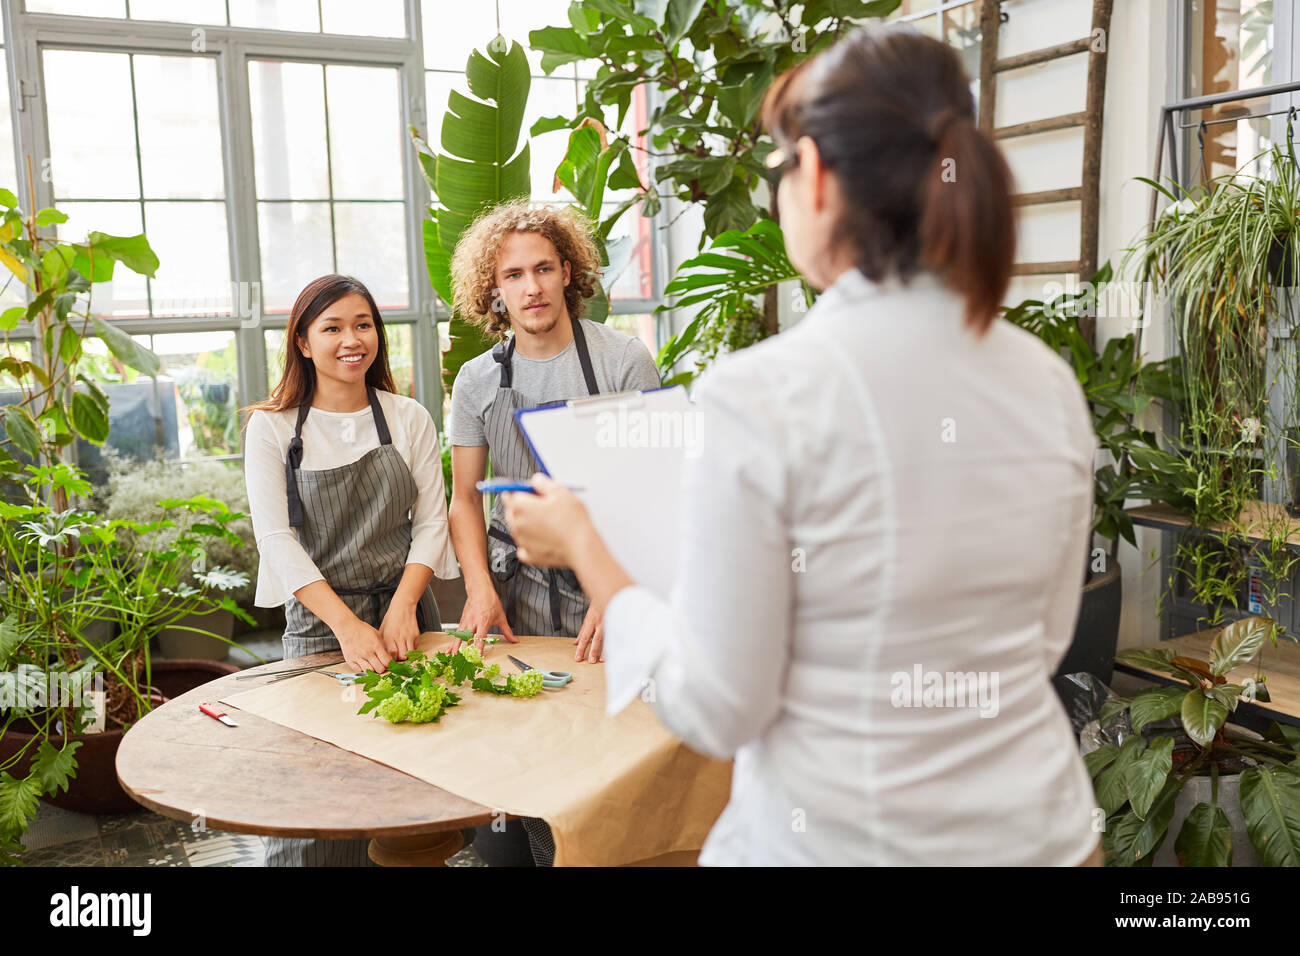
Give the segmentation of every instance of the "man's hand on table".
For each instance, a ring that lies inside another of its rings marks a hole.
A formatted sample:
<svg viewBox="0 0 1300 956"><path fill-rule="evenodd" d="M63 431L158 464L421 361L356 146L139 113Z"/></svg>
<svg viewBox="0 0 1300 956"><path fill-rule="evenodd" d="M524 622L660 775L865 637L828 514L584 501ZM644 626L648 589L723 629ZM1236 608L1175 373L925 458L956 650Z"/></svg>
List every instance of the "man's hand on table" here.
<svg viewBox="0 0 1300 956"><path fill-rule="evenodd" d="M475 645L481 656L485 649L485 640L489 635L489 629L493 626L499 627L503 636L511 643L519 643L513 634L500 601L494 589L483 591L472 591L467 594L467 600L458 625L458 630L473 631ZM460 650L463 641L455 637L447 649L447 653L454 654Z"/></svg>
<svg viewBox="0 0 1300 956"><path fill-rule="evenodd" d="M581 661L585 658L591 663L603 662L603 618L592 605L588 610L582 626L575 640L576 648L574 660Z"/></svg>

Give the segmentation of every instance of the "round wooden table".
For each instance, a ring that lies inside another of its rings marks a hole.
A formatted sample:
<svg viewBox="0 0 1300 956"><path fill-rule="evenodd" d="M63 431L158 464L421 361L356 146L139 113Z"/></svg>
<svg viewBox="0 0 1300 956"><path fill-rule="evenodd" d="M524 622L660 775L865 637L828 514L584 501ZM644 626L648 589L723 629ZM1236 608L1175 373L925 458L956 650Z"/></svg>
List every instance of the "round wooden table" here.
<svg viewBox="0 0 1300 956"><path fill-rule="evenodd" d="M229 715L240 725L233 729L199 711L199 702L215 702L226 694L262 686L265 680L235 678L304 666L341 662L338 651L262 665L214 680L158 707L133 726L122 740L116 761L117 778L128 793L143 806L182 822L242 833L291 838L370 838L369 857L385 866L439 866L463 847L460 829L493 822L492 810L389 767L253 715L237 711Z"/></svg>

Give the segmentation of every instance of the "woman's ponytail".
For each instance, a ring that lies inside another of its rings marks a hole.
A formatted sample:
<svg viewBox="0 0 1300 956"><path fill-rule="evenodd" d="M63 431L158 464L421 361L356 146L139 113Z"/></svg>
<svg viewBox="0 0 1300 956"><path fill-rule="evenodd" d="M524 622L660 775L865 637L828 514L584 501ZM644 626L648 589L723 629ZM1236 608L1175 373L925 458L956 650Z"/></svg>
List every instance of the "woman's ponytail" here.
<svg viewBox="0 0 1300 956"><path fill-rule="evenodd" d="M941 110L930 122L929 133L935 144L936 158L921 195L920 263L940 275L950 287L965 296L967 323L982 333L992 321L1006 294L1014 255L1015 227L1011 201L1012 177L1005 160L991 138L968 117L950 109Z"/></svg>
<svg viewBox="0 0 1300 956"><path fill-rule="evenodd" d="M896 25L883 28L860 28L776 79L763 103L762 120L778 142L793 143L806 134L816 143L823 163L836 175L846 200L832 239L852 249L859 269L873 282L896 275L906 280L924 268L932 271L965 300L967 323L980 334L990 326L1009 285L1015 242L1011 173L993 140L975 126L975 104L959 57L950 46L910 28Z"/></svg>

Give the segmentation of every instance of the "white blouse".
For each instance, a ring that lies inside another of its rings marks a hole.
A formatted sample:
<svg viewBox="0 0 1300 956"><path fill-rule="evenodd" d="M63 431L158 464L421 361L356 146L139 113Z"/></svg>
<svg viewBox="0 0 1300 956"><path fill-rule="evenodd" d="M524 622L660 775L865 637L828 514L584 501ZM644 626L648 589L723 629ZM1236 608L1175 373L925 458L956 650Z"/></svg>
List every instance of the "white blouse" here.
<svg viewBox="0 0 1300 956"><path fill-rule="evenodd" d="M687 459L678 573L669 603L640 587L625 588L611 600L604 619L609 712L615 713L637 696L651 702L665 726L702 753L736 758L731 798L701 852L703 864L1074 865L1087 858L1100 837L1091 829L1095 799L1065 712L1048 682L1073 637L1090 537L1094 435L1084 396L1069 367L1037 338L999 318L981 340L962 328L963 302L931 276L876 285L853 269L829 288L798 326L719 362L700 379L695 396L706 438L701 456Z"/></svg>
<svg viewBox="0 0 1300 956"><path fill-rule="evenodd" d="M245 471L253 528L260 557L255 606L267 607L282 605L299 589L324 577L299 542L296 530L289 525L284 466L297 419L297 408L273 413L258 410L250 417L245 438ZM429 566L441 580L460 576L450 537L440 449L436 428L427 409L413 399L380 390L377 394L394 446L410 470L418 488L418 497L412 509L412 541L406 562ZM303 470L322 470L350 464L380 445L371 408L355 412L330 412L312 408L303 426Z"/></svg>

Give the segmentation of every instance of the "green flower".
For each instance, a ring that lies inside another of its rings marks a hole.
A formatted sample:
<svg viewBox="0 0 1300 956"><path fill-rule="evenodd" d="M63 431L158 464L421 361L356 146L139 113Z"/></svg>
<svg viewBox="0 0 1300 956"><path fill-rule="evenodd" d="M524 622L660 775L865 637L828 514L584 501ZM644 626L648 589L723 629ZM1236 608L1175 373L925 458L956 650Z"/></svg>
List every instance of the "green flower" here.
<svg viewBox="0 0 1300 956"><path fill-rule="evenodd" d="M533 669L517 675L510 675L507 679L507 686L511 695L518 697L530 697L536 695L541 689L544 675L541 671Z"/></svg>
<svg viewBox="0 0 1300 956"><path fill-rule="evenodd" d="M441 715L445 708L446 688L440 684L436 684L431 687L421 687L419 695L419 700L411 709L409 720L413 723L423 723L433 721Z"/></svg>
<svg viewBox="0 0 1300 956"><path fill-rule="evenodd" d="M392 723L399 723L408 719L412 711L412 703L404 693L398 693L381 701L377 709L380 716Z"/></svg>

